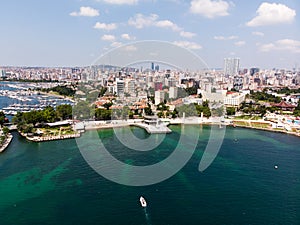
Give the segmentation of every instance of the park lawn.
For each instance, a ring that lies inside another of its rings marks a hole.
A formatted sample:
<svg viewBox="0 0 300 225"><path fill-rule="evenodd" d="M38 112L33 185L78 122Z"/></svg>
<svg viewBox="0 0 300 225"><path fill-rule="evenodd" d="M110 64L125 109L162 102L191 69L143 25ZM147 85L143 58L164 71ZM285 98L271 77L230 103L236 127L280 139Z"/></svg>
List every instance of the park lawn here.
<svg viewBox="0 0 300 225"><path fill-rule="evenodd" d="M39 130L43 132L42 136L50 136L65 135L74 134L76 133L72 128L71 126L62 126L64 127L59 127L43 128L39 128Z"/></svg>
<svg viewBox="0 0 300 225"><path fill-rule="evenodd" d="M249 123L244 121L233 121L234 124L238 126L249 126Z"/></svg>
<svg viewBox="0 0 300 225"><path fill-rule="evenodd" d="M270 128L270 125L267 123L252 122L251 121L251 126L255 128Z"/></svg>

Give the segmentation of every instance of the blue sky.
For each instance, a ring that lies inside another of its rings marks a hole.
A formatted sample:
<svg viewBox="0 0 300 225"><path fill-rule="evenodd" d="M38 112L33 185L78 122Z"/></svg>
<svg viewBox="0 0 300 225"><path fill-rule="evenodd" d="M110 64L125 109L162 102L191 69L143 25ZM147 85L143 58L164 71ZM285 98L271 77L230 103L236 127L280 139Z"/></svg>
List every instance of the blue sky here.
<svg viewBox="0 0 300 225"><path fill-rule="evenodd" d="M24 1L14 0L1 1L0 16L1 34L0 51L0 65L25 66L81 66L90 65L97 57L111 49L120 45L136 41L151 40L158 40L167 41L189 49L197 54L212 68L222 68L224 57L239 57L243 68L255 67L266 68L283 68L292 69L297 64L300 68L300 28L299 24L300 2L296 0L275 1L241 0L237 1L217 0L50 0L28 0Z"/></svg>

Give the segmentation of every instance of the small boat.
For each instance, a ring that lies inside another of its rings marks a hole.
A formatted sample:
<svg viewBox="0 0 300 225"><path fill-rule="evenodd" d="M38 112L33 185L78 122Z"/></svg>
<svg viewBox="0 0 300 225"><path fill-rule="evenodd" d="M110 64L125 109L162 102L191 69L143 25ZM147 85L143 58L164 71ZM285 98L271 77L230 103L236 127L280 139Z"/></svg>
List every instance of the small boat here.
<svg viewBox="0 0 300 225"><path fill-rule="evenodd" d="M141 206L145 208L146 206L147 208L147 204L145 198L141 196L140 199Z"/></svg>

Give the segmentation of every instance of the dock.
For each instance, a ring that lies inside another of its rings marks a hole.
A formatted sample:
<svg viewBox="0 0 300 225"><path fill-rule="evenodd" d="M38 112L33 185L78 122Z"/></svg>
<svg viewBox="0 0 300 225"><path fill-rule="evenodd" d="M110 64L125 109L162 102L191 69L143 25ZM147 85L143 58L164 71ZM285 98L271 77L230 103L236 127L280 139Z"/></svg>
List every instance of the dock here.
<svg viewBox="0 0 300 225"><path fill-rule="evenodd" d="M163 124L157 125L151 125L143 123L133 123L131 124L130 125L139 127L144 129L150 134L157 134L166 133L170 133L173 131L167 127L167 126Z"/></svg>

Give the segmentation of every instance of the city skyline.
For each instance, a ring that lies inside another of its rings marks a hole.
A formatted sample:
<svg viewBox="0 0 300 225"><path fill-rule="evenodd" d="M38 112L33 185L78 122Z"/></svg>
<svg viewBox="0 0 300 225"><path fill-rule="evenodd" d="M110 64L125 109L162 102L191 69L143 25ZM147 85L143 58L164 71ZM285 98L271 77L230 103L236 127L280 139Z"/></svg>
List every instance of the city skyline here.
<svg viewBox="0 0 300 225"><path fill-rule="evenodd" d="M289 69L300 66L300 33L298 28L300 3L294 0L265 2L256 0L245 3L236 1L194 0L190 1L172 0L159 1L148 0L76 0L69 2L54 0L41 3L31 0L24 2L18 2L14 0L2 3L2 13L0 14L2 31L2 40L0 44L2 51L0 58L1 66L87 66L104 53L123 44L146 40L153 40L166 41L189 49L199 56L212 68L223 68L223 58L240 58L240 68L256 67L270 69L275 67ZM131 47L127 51L135 51Z"/></svg>

